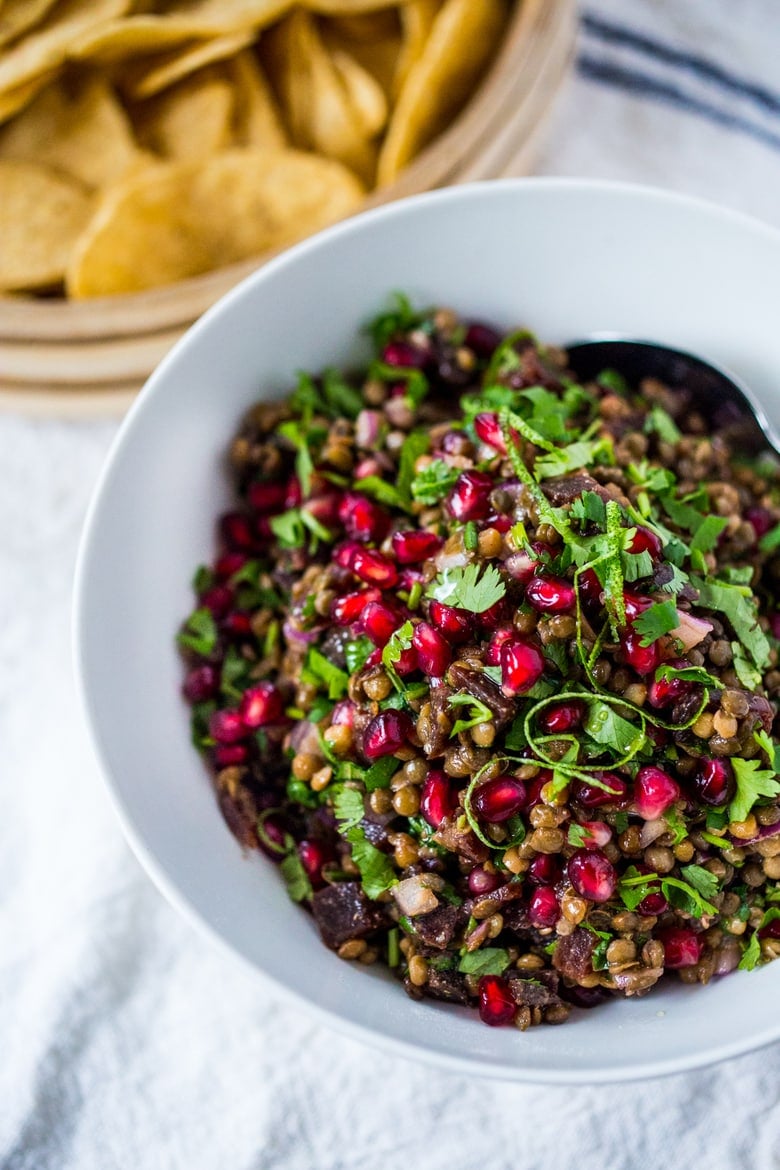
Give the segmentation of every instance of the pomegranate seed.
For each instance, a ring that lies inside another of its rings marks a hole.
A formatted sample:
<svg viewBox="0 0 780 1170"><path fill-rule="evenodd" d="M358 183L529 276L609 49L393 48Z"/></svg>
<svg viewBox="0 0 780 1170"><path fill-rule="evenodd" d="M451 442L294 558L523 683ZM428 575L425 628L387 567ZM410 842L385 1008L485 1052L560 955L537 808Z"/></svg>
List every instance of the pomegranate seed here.
<svg viewBox="0 0 780 1170"><path fill-rule="evenodd" d="M504 642L500 650L500 662L502 674L502 687L507 696L521 694L531 689L541 677L544 671L544 658L540 650L530 642L518 640Z"/></svg>
<svg viewBox="0 0 780 1170"><path fill-rule="evenodd" d="M370 588L349 593L335 599L332 604L330 613L333 620L338 624L344 626L351 624L359 619L370 602L377 601L382 597L379 589Z"/></svg>
<svg viewBox="0 0 780 1170"><path fill-rule="evenodd" d="M692 683L679 678L668 679L655 680L648 686L648 700L651 705L657 708L669 706L692 690ZM687 668L690 664L686 660L676 659L667 664L678 670Z"/></svg>
<svg viewBox="0 0 780 1170"><path fill-rule="evenodd" d="M502 775L480 785L473 794L473 805L479 817L489 823L500 823L508 819L520 811L526 799L526 790L523 782L510 775Z"/></svg>
<svg viewBox="0 0 780 1170"><path fill-rule="evenodd" d="M407 713L391 709L377 715L368 724L363 735L363 751L367 758L375 759L392 754L409 743L414 734L414 725Z"/></svg>
<svg viewBox="0 0 780 1170"><path fill-rule="evenodd" d="M438 828L444 819L452 815L457 807L457 794L453 789L451 782L444 772L440 770L432 770L427 775L422 787L420 801L420 811L422 816L431 827Z"/></svg>
<svg viewBox="0 0 780 1170"><path fill-rule="evenodd" d="M780 920L773 919L758 931L759 937L762 938L780 938Z"/></svg>
<svg viewBox="0 0 780 1170"><path fill-rule="evenodd" d="M610 826L602 821L584 821L579 824L585 832L586 836L581 846L587 850L602 848L611 840L613 834Z"/></svg>
<svg viewBox="0 0 780 1170"><path fill-rule="evenodd" d="M662 892L658 891L647 894L637 906L637 913L644 916L659 916L667 911L669 904Z"/></svg>
<svg viewBox="0 0 780 1170"><path fill-rule="evenodd" d="M400 656L394 665L397 673L403 677L412 673L419 668L418 655L414 646L402 650Z"/></svg>
<svg viewBox="0 0 780 1170"><path fill-rule="evenodd" d="M421 368L426 364L427 354L420 348L404 341L395 341L387 344L382 353L382 361L387 365L406 368Z"/></svg>
<svg viewBox="0 0 780 1170"><path fill-rule="evenodd" d="M297 476L293 475L287 481L284 504L286 510L300 506L303 497L301 485Z"/></svg>
<svg viewBox="0 0 780 1170"><path fill-rule="evenodd" d="M591 987L582 987L576 984L569 986L562 982L560 988L560 993L562 998L578 1007L588 1010L598 1006L611 995L605 988L599 986Z"/></svg>
<svg viewBox="0 0 780 1170"><path fill-rule="evenodd" d="M381 542L387 534L391 520L390 514L383 508L368 497L357 492L348 492L341 498L338 508L338 516L348 535L355 540Z"/></svg>
<svg viewBox="0 0 780 1170"><path fill-rule="evenodd" d="M219 580L223 581L231 577L246 565L249 559L246 554L238 552L223 553L215 562L214 571L215 575Z"/></svg>
<svg viewBox="0 0 780 1170"><path fill-rule="evenodd" d="M509 1024L513 1021L517 1006L513 998L507 981L500 976L486 975L479 979L479 1011L480 1017L484 1023L490 1026L500 1026Z"/></svg>
<svg viewBox="0 0 780 1170"><path fill-rule="evenodd" d="M246 745L241 743L235 743L231 744L219 744L214 747L213 752L213 759L215 766L219 769L240 765L246 762L249 753Z"/></svg>
<svg viewBox="0 0 780 1170"><path fill-rule="evenodd" d="M716 807L724 806L733 798L736 786L732 766L729 760L722 758L712 758L704 757L700 760L698 768L692 779L692 785L696 798L703 803Z"/></svg>
<svg viewBox="0 0 780 1170"><path fill-rule="evenodd" d="M597 605L601 604L601 600L603 593L603 587L594 569L587 569L580 574L578 579L577 588L585 604Z"/></svg>
<svg viewBox="0 0 780 1170"><path fill-rule="evenodd" d="M655 670L661 661L660 652L657 641L647 646L641 646L641 635L630 630L620 634L620 643L623 655L628 665L632 667L639 675L643 676Z"/></svg>
<svg viewBox="0 0 780 1170"><path fill-rule="evenodd" d="M501 624L509 620L509 614L508 605L505 599L501 599L486 610L480 613L475 615L478 623L482 629L488 632L492 632Z"/></svg>
<svg viewBox="0 0 780 1170"><path fill-rule="evenodd" d="M511 554L503 563L503 568L513 579L518 581L522 584L527 584L541 564L540 560L532 558L527 552L520 552Z"/></svg>
<svg viewBox="0 0 780 1170"><path fill-rule="evenodd" d="M345 541L334 548L332 554L332 559L339 567L352 570L355 557L359 552L363 551L361 545L354 541Z"/></svg>
<svg viewBox="0 0 780 1170"><path fill-rule="evenodd" d="M304 839L297 844L297 851L303 867L314 890L321 888L326 884L322 872L323 867L328 861L332 860L332 856L320 841L309 839Z"/></svg>
<svg viewBox="0 0 780 1170"><path fill-rule="evenodd" d="M623 597L627 621L630 623L638 616L653 604L652 600L647 597L634 594L624 590Z"/></svg>
<svg viewBox="0 0 780 1170"><path fill-rule="evenodd" d="M663 547L660 537L646 527L639 526L628 548L629 552L636 554L644 552L648 552L653 560L658 560L661 558Z"/></svg>
<svg viewBox="0 0 780 1170"><path fill-rule="evenodd" d="M251 618L249 614L243 611L233 611L224 617L221 627L223 632L233 637L239 638L246 637L251 634Z"/></svg>
<svg viewBox="0 0 780 1170"><path fill-rule="evenodd" d="M664 966L668 969L677 969L694 965L699 962L704 950L704 940L690 929L683 927L671 927L658 932L657 936L664 946Z"/></svg>
<svg viewBox="0 0 780 1170"><path fill-rule="evenodd" d="M306 511L324 526L330 529L334 529L338 526L340 509L343 496L340 491L326 491L308 500L304 507Z"/></svg>
<svg viewBox="0 0 780 1170"><path fill-rule="evenodd" d="M209 722L209 731L212 738L220 744L233 744L247 737L248 731L239 712L231 709L221 709L212 713Z"/></svg>
<svg viewBox="0 0 780 1170"><path fill-rule="evenodd" d="M467 611L463 609L449 606L437 600L431 600L429 610L429 615L431 622L441 633L445 635L451 644L458 644L469 640L473 632L473 616Z"/></svg>
<svg viewBox="0 0 780 1170"><path fill-rule="evenodd" d="M512 517L508 515L491 512L486 519L487 525L496 529L503 535L507 533L513 525Z"/></svg>
<svg viewBox="0 0 780 1170"><path fill-rule="evenodd" d="M642 768L638 771L634 781L633 799L637 814L647 821L657 820L680 798L680 789L678 784L668 773L657 767L651 765Z"/></svg>
<svg viewBox="0 0 780 1170"><path fill-rule="evenodd" d="M234 602L234 594L232 589L224 585L215 585L203 593L199 600L200 606L208 609L217 618L223 617L230 609Z"/></svg>
<svg viewBox="0 0 780 1170"><path fill-rule="evenodd" d="M471 322L467 329L464 340L464 344L475 353L477 357L486 359L491 357L501 340L499 333L489 326L479 322Z"/></svg>
<svg viewBox="0 0 780 1170"><path fill-rule="evenodd" d="M244 692L239 707L239 713L246 727L253 730L279 721L284 711L284 702L280 692L272 683L265 681L249 688Z"/></svg>
<svg viewBox="0 0 780 1170"><path fill-rule="evenodd" d="M477 866L470 871L468 878L468 884L469 892L478 898L493 892L503 884L502 878L497 874L488 871L481 866Z"/></svg>
<svg viewBox="0 0 780 1170"><path fill-rule="evenodd" d="M338 702L334 707L330 717L331 724L348 726L349 728L354 727L355 705L350 699L345 699Z"/></svg>
<svg viewBox="0 0 780 1170"><path fill-rule="evenodd" d="M417 654L418 664L423 673L431 677L442 678L452 660L452 652L449 644L443 636L433 626L426 622L421 622L415 626L412 642Z"/></svg>
<svg viewBox="0 0 780 1170"><path fill-rule="evenodd" d="M249 504L254 510L267 515L276 515L285 509L286 504L287 488L285 484L278 482L254 482L249 485L247 494Z"/></svg>
<svg viewBox="0 0 780 1170"><path fill-rule="evenodd" d="M572 610L576 603L576 596L574 588L569 582L559 577L549 574L534 576L529 582L526 588L526 598L533 608L540 612L561 613Z"/></svg>
<svg viewBox="0 0 780 1170"><path fill-rule="evenodd" d="M624 798L627 792L627 784L625 780L616 774L601 771L597 776L601 783L607 786L606 790L594 784L580 781L576 782L574 793L576 800L586 808L593 808L618 803Z"/></svg>
<svg viewBox="0 0 780 1170"><path fill-rule="evenodd" d="M504 627L506 628L496 630L492 636L485 655L485 660L488 665L500 665L500 661L501 649L504 644L515 639L515 630L511 627Z"/></svg>
<svg viewBox="0 0 780 1170"><path fill-rule="evenodd" d="M617 884L617 873L607 857L601 851L577 850L568 861L568 877L575 890L583 897L593 902L602 903L608 901L614 894Z"/></svg>
<svg viewBox="0 0 780 1170"><path fill-rule="evenodd" d="M216 668L209 664L205 663L191 669L187 674L183 687L183 694L190 703L199 703L210 699L215 696L219 688L219 674Z"/></svg>
<svg viewBox="0 0 780 1170"><path fill-rule="evenodd" d="M384 647L401 623L396 611L383 601L372 601L365 605L360 620L360 627L377 647Z"/></svg>
<svg viewBox="0 0 780 1170"><path fill-rule="evenodd" d="M262 823L263 834L271 842L271 846L265 842L262 835L258 834L258 844L264 854L277 864L283 860L287 833L283 822L276 816L272 814L265 817ZM277 845L280 851L272 849L272 845Z"/></svg>
<svg viewBox="0 0 780 1170"><path fill-rule="evenodd" d="M249 519L245 514L237 512L223 514L220 521L220 529L222 537L229 551L252 550L256 544Z"/></svg>
<svg viewBox="0 0 780 1170"><path fill-rule="evenodd" d="M766 508L756 505L748 508L743 517L752 525L757 540L764 536L773 526L773 519L771 514Z"/></svg>
<svg viewBox="0 0 780 1170"><path fill-rule="evenodd" d="M559 905L558 900L552 887L548 885L539 886L534 891L530 900L528 912L531 923L537 927L550 927L555 925L559 916Z"/></svg>
<svg viewBox="0 0 780 1170"><path fill-rule="evenodd" d="M474 430L481 441L502 454L506 454L507 449L502 433L497 414L493 412L484 412L477 415L474 420Z"/></svg>
<svg viewBox="0 0 780 1170"><path fill-rule="evenodd" d="M446 506L454 519L464 522L486 518L490 510L490 495L494 486L493 479L485 473L477 471L464 471L459 477L446 500Z"/></svg>
<svg viewBox="0 0 780 1170"><path fill-rule="evenodd" d="M532 779L526 786L527 792L525 801L523 805L522 811L527 812L536 805L540 803L542 798L541 794L545 786L552 778L552 771L548 769L542 769L537 776Z"/></svg>
<svg viewBox="0 0 780 1170"><path fill-rule="evenodd" d="M556 734L568 732L580 726L585 710L585 704L579 700L572 700L548 707L539 718L539 723L542 729L550 734Z"/></svg>
<svg viewBox="0 0 780 1170"><path fill-rule="evenodd" d="M352 572L362 580L381 589L389 589L397 584L398 574L393 563L381 553L375 550L359 547L352 557Z"/></svg>
<svg viewBox="0 0 780 1170"><path fill-rule="evenodd" d="M670 740L670 735L667 730L650 723L645 726L645 734L658 749L666 747Z"/></svg>
<svg viewBox="0 0 780 1170"><path fill-rule="evenodd" d="M439 445L438 449L441 453L459 456L464 455L466 451L471 449L471 443L463 430L459 429L446 431L439 441Z"/></svg>
<svg viewBox="0 0 780 1170"><path fill-rule="evenodd" d="M770 616L770 626L773 637L780 639L780 612L776 612Z"/></svg>
<svg viewBox="0 0 780 1170"><path fill-rule="evenodd" d="M382 648L376 647L369 655L365 662L364 666L368 667L372 667L380 664L382 660Z"/></svg>
<svg viewBox="0 0 780 1170"><path fill-rule="evenodd" d="M442 545L442 540L435 533L419 530L411 530L394 533L392 539L393 553L400 564L415 564L425 560L434 555Z"/></svg>
<svg viewBox="0 0 780 1170"><path fill-rule="evenodd" d="M529 881L536 885L555 885L561 878L561 869L559 860L554 854L538 854L531 863L527 872Z"/></svg>

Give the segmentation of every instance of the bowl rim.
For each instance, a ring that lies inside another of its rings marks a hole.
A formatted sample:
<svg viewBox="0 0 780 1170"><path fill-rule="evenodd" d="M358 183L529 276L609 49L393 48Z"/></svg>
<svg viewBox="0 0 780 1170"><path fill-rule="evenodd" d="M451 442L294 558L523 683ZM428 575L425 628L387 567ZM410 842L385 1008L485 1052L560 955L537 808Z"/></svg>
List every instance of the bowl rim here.
<svg viewBox="0 0 780 1170"><path fill-rule="evenodd" d="M136 421L184 347L216 318L229 312L254 284L275 278L276 273L297 262L300 257L328 248L335 239L414 212L419 205L454 203L532 187L542 191L596 192L641 201L678 206L764 237L780 248L780 230L748 214L707 199L645 184L586 178L537 176L475 182L424 192L375 207L333 225L301 241L258 268L223 295L179 339L148 378L112 440L91 495L82 528L75 567L72 609L72 650L77 693L100 774L121 828L134 854L167 901L202 934L290 1002L301 1005L312 1018L344 1035L383 1050L451 1072L507 1082L560 1085L605 1084L663 1077L707 1067L749 1052L759 1051L780 1038L780 1016L757 1041L753 1036L707 1047L685 1055L637 1062L629 1068L541 1069L519 1065L498 1067L488 1060L441 1053L354 1022L332 1010L323 1007L269 974L225 938L178 888L160 861L148 850L113 777L102 746L83 654L88 616L84 602L103 491L125 446L132 441Z"/></svg>

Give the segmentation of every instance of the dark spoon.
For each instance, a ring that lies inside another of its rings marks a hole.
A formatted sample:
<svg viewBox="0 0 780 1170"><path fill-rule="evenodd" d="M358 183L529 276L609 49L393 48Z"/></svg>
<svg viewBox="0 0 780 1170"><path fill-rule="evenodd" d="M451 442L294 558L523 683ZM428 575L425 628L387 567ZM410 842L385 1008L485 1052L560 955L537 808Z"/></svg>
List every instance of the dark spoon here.
<svg viewBox="0 0 780 1170"><path fill-rule="evenodd" d="M655 378L686 397L686 406L700 413L712 430L723 433L735 447L753 454L769 447L775 454L780 455L780 437L751 390L735 377L694 355L655 343L614 339L575 342L566 347L571 369L581 381L591 380L606 369L616 370L635 389L645 377Z"/></svg>

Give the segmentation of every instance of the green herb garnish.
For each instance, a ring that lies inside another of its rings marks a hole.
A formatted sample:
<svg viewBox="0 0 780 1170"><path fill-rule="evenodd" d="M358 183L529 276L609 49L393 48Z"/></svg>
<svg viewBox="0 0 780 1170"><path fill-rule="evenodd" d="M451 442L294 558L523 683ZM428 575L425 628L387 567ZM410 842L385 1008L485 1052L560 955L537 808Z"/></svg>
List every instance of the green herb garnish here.
<svg viewBox="0 0 780 1170"><path fill-rule="evenodd" d="M428 588L427 595L449 605L465 609L474 614L485 612L503 598L506 592L506 585L498 569L491 565L482 566L471 564L461 568L446 569Z"/></svg>

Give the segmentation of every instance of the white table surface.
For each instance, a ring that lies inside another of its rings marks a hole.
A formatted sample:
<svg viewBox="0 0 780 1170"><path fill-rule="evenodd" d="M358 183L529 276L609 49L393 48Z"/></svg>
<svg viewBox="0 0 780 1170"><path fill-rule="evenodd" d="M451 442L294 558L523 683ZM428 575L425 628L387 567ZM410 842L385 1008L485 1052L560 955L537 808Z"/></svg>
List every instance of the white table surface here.
<svg viewBox="0 0 780 1170"><path fill-rule="evenodd" d="M595 1089L546 1088L471 1081L373 1050L315 1024L196 935L158 895L125 845L104 794L79 710L72 679L69 624L74 558L87 501L116 426L105 421L66 423L0 415L0 777L4 802L0 824L0 1166L5 1170L215 1170L424 1167L428 1170L522 1170L539 1167L614 1170L700 1164L708 1170L780 1166L779 1049L775 1047L708 1070L651 1082ZM575 76L558 102L538 169L540 173L600 176L649 182L709 197L780 224L780 10L772 0L590 0Z"/></svg>

